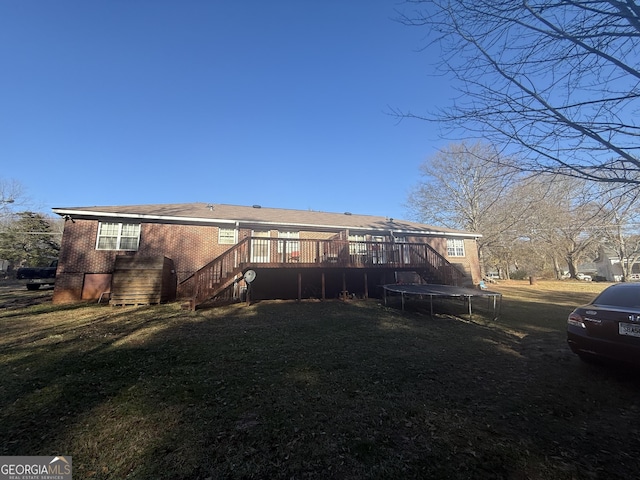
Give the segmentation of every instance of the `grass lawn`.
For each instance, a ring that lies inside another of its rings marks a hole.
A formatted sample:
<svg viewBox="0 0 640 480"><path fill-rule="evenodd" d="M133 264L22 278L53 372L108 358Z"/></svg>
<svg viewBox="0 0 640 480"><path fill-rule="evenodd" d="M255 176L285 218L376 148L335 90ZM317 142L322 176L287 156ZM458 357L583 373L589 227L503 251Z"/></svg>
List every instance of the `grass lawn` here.
<svg viewBox="0 0 640 480"><path fill-rule="evenodd" d="M563 479L640 479L640 374L623 366L585 365L567 349L565 338L566 317L573 307L592 298L606 284L569 282L505 282L491 288L504 294L502 314L496 322L475 314L472 322L451 316L431 317L417 310L402 312L378 301L260 302L249 307L238 305L187 312L174 305L116 308L100 305L53 306L47 301L29 307L12 301L10 291L0 293L0 455L72 455L75 478L112 479L342 478Z"/></svg>

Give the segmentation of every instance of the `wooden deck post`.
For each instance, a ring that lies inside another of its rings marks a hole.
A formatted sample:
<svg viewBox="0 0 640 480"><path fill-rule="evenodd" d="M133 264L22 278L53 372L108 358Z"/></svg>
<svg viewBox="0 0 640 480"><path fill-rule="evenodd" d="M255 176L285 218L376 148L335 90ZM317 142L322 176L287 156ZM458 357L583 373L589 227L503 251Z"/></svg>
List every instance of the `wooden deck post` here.
<svg viewBox="0 0 640 480"><path fill-rule="evenodd" d="M368 277L366 272L364 272L364 298L367 299L368 299Z"/></svg>
<svg viewBox="0 0 640 480"><path fill-rule="evenodd" d="M302 273L300 272L298 272L298 302L302 301L301 300L302 290Z"/></svg>
<svg viewBox="0 0 640 480"><path fill-rule="evenodd" d="M325 300L326 298L326 291L325 274L323 271L321 274L321 296L322 300Z"/></svg>
<svg viewBox="0 0 640 480"><path fill-rule="evenodd" d="M343 300L346 300L347 298L346 278L346 273L343 272L342 275L342 294Z"/></svg>

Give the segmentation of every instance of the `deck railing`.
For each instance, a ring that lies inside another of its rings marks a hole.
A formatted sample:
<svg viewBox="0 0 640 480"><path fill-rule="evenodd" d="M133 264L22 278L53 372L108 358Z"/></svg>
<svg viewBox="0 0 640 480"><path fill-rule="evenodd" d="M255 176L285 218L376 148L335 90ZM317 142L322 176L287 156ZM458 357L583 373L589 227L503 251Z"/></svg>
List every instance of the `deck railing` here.
<svg viewBox="0 0 640 480"><path fill-rule="evenodd" d="M333 268L389 268L427 272L441 283L446 284L457 285L464 275L432 247L425 243L402 243L371 241L352 241L336 239L286 239L247 237L193 274L187 281L193 281L193 308L231 285L244 270L252 265L276 268L310 268L314 267Z"/></svg>
<svg viewBox="0 0 640 480"><path fill-rule="evenodd" d="M193 276L185 280L183 283L192 282L192 288L193 294L191 307L194 308L198 305L211 298L234 282L235 278L242 273L242 266L247 263L250 243L250 239L246 238L195 272Z"/></svg>

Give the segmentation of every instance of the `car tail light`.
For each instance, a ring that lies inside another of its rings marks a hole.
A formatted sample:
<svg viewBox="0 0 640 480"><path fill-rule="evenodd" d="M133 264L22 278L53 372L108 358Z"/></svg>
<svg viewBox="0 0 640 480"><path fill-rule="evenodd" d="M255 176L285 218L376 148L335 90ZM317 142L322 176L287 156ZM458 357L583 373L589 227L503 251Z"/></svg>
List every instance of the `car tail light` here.
<svg viewBox="0 0 640 480"><path fill-rule="evenodd" d="M576 326L577 327L586 328L585 324L584 324L582 316L575 312L573 312L569 315L568 320L568 325Z"/></svg>

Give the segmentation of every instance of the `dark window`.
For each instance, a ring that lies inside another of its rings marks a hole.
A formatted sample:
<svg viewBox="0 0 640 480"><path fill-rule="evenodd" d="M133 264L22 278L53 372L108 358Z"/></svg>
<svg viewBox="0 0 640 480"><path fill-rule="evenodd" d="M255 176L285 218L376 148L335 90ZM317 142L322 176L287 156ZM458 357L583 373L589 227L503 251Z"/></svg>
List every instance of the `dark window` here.
<svg viewBox="0 0 640 480"><path fill-rule="evenodd" d="M602 305L615 306L629 308L640 308L640 285L622 285L618 287L611 287L602 292L595 300L593 303L597 305Z"/></svg>

